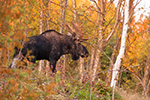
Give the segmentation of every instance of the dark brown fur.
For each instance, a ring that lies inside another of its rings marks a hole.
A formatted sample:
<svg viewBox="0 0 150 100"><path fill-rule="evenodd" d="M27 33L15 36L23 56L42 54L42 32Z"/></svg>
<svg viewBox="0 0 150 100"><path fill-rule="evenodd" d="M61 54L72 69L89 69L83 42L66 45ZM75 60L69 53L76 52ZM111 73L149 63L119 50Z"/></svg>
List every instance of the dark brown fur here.
<svg viewBox="0 0 150 100"><path fill-rule="evenodd" d="M30 51L31 51L29 55L34 57L31 58L33 59L27 59L30 61L34 63L35 63L36 60L40 60L45 59L49 61L50 61L50 67L53 66L52 72L56 72L55 71L56 64L60 57L65 54L70 54L72 55L72 59L75 60L79 59L80 55L82 57L88 57L88 50L78 41L73 37L66 35L61 34L57 32L54 30L47 30L41 34L36 36L29 37L29 41L27 41L23 46L23 50L22 48L21 54L22 56L26 56L27 52ZM14 55L14 59L9 68L15 68L16 64L15 66L16 60L15 60L18 56L20 50L16 48L16 53ZM18 59L21 60L22 58Z"/></svg>

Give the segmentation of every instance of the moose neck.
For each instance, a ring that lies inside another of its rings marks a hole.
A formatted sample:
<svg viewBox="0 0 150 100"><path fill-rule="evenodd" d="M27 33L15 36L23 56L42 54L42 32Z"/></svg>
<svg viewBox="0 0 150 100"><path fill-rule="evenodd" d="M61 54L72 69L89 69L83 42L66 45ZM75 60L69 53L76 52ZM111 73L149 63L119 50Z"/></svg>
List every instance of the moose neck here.
<svg viewBox="0 0 150 100"><path fill-rule="evenodd" d="M71 54L73 60L75 60L79 59L79 54L75 44L73 40L71 40L73 39L69 40L69 42L65 41L65 45L63 47L63 53L66 54Z"/></svg>
<svg viewBox="0 0 150 100"><path fill-rule="evenodd" d="M75 50L74 46L75 48L75 44L71 37L70 37L66 35L64 38L63 37L61 41L62 43L61 42L62 46L61 44L63 52L65 54L74 54L76 50Z"/></svg>

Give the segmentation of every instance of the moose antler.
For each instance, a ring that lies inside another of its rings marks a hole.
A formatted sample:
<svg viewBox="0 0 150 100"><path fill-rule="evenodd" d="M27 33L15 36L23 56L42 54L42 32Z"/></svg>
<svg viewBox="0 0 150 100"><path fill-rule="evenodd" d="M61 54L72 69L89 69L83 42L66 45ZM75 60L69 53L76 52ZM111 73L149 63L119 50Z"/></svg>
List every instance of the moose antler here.
<svg viewBox="0 0 150 100"><path fill-rule="evenodd" d="M82 31L82 26L83 26L83 24L79 25L79 23L74 23L72 22L73 27L70 26L70 25L66 24L66 26L69 32L72 33L72 35L78 40L81 42L88 40L88 39L83 39L83 35L84 35L85 31ZM73 27L75 27L73 28Z"/></svg>
<svg viewBox="0 0 150 100"><path fill-rule="evenodd" d="M66 24L66 26L68 30L70 33L74 33L75 31L70 25Z"/></svg>

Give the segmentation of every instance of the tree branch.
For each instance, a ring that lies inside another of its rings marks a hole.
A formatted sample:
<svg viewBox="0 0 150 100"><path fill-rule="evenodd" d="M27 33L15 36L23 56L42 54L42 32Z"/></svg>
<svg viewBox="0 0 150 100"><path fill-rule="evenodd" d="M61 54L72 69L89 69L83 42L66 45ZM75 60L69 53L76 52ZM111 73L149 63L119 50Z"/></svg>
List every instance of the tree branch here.
<svg viewBox="0 0 150 100"><path fill-rule="evenodd" d="M119 0L118 5L116 11L116 15L115 22L114 26L112 30L109 34L105 40L106 42L107 43L110 39L114 33L118 25L119 21L119 17L120 13L119 15L120 11L121 3L122 0Z"/></svg>

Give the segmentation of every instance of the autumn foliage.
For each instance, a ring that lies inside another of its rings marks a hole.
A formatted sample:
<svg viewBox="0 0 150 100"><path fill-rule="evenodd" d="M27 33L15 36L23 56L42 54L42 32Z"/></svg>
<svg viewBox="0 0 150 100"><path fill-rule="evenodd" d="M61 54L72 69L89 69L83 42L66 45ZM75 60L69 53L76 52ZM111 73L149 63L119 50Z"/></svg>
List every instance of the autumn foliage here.
<svg viewBox="0 0 150 100"><path fill-rule="evenodd" d="M3 99L14 100L12 99L31 100L53 100L62 99L66 100L75 99L75 98L80 100L89 98L93 99L110 100L112 95L112 88L110 88L111 71L114 63L119 51L121 34L122 29L123 17L120 12L117 13L117 8L113 2L109 2L112 0L103 0L103 12L100 7L101 0L76 0L76 8L73 8L72 0L67 0L67 7L64 7L63 4L65 0L0 0L0 98ZM65 26L65 22L73 27L72 22L75 22L74 17L74 11L77 11L77 18L76 23L82 26L81 30L85 32L83 35L84 38L89 38L86 42L82 43L88 50L90 54L88 58L84 59L82 73L82 81L79 74L80 66L79 61L72 61L70 55L60 59L57 64L57 73L53 76L49 68L45 67L46 65L44 61L44 67L41 73L39 75L38 68L38 60L35 64L28 62L26 58L22 61L17 63L17 69L8 69L8 67L11 62L13 57L14 52L14 47L22 48L22 41L28 41L27 37L40 34L40 26L42 21L42 30L45 31L49 28L50 29L54 29L59 32L61 28L61 15L62 17L61 10L66 10L64 23L64 34L68 34L68 30ZM121 88L127 91L131 90L138 93L144 92L143 85L146 90L146 94L150 94L150 75L149 77L150 71L149 65L150 59L148 58L150 55L150 38L149 34L150 30L150 17L146 17L142 15L138 21L135 21L135 16L133 15L131 19L129 24L128 35L126 45L125 55L122 60L121 66L121 70L119 74L119 80L117 83L117 87ZM95 81L92 81L94 69L93 67L96 57L99 57L99 62L96 67ZM115 91L115 99L118 100L124 99ZM123 11L123 0L120 0L121 4L122 5L118 11ZM113 29L114 29L113 35L109 36ZM64 60L66 63L64 70L63 62ZM114 27L115 23L117 23L115 29ZM99 41L100 35L101 37L100 43ZM60 1L62 1L62 6L60 2ZM102 52L98 52L99 49ZM118 17L115 16L118 14Z"/></svg>

